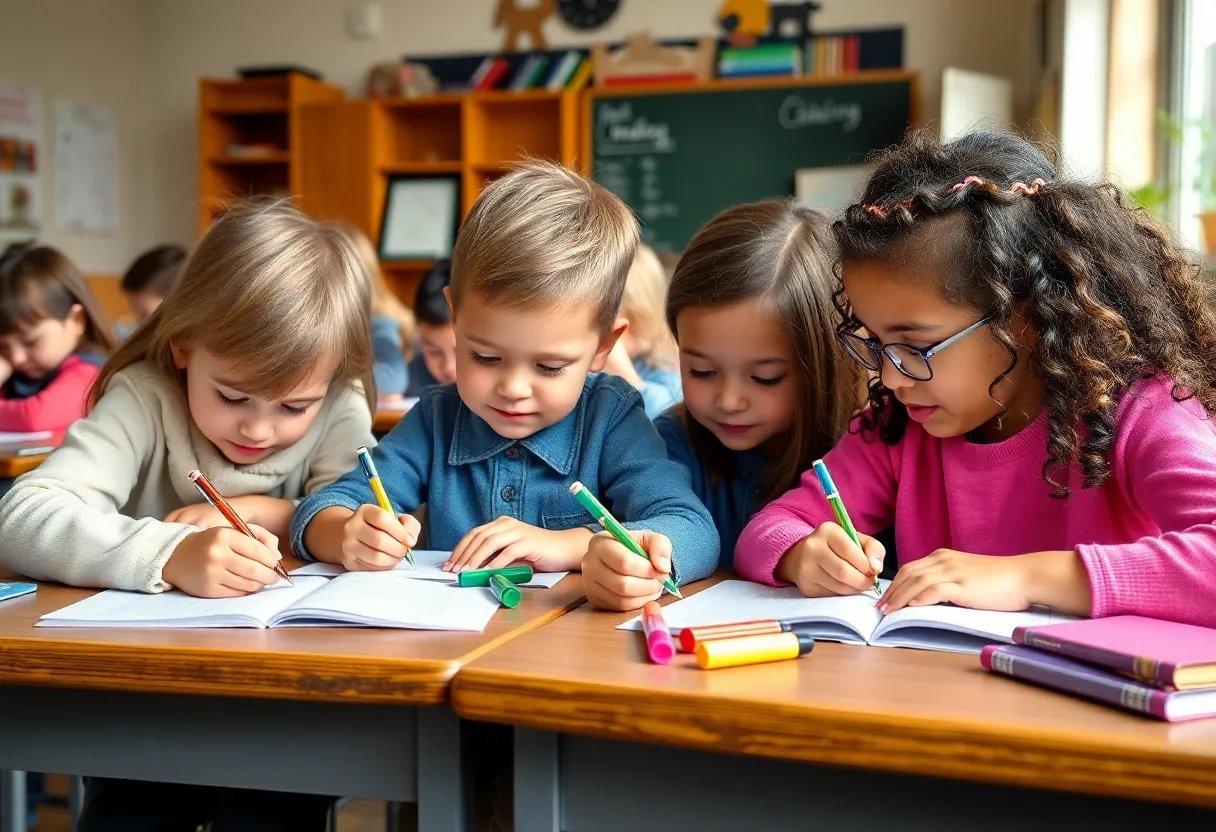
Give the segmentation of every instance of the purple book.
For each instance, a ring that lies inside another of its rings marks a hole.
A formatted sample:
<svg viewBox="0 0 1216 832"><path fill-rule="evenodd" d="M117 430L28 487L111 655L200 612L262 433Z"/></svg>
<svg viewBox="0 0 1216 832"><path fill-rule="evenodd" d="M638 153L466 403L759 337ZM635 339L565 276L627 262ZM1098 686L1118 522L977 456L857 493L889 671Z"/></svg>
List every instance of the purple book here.
<svg viewBox="0 0 1216 832"><path fill-rule="evenodd" d="M1205 690L1168 692L1138 682L1121 675L1066 658L1019 645L994 645L983 648L981 662L988 670L1024 681L1149 715L1171 722L1195 719L1216 715L1216 690Z"/></svg>
<svg viewBox="0 0 1216 832"><path fill-rule="evenodd" d="M1039 626L1019 627L1013 633L1013 642L1126 673L1154 687L1185 689L1216 687L1216 630L1185 624L1128 615Z"/></svg>

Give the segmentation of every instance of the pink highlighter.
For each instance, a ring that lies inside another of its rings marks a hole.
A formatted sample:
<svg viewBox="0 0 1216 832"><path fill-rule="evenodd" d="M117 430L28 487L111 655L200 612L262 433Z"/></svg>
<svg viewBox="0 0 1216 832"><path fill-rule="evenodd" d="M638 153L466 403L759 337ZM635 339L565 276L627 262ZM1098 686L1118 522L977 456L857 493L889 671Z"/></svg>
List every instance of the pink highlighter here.
<svg viewBox="0 0 1216 832"><path fill-rule="evenodd" d="M653 663L667 664L672 660L676 652L670 633L661 613L660 605L654 601L650 601L643 607L642 620L649 656Z"/></svg>

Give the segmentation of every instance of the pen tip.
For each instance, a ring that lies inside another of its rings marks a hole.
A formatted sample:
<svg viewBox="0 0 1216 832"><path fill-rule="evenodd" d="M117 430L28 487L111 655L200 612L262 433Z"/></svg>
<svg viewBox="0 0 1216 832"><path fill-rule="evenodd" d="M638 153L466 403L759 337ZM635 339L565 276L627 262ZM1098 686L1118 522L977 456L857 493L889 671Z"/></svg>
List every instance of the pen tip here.
<svg viewBox="0 0 1216 832"><path fill-rule="evenodd" d="M682 599L684 597L678 588L671 590L672 594L678 599Z"/></svg>

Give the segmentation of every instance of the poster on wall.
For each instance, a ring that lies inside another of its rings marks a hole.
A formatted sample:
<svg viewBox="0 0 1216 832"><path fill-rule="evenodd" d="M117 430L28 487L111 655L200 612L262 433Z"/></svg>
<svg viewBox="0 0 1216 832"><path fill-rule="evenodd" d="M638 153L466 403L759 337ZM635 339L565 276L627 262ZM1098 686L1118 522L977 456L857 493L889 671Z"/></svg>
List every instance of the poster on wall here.
<svg viewBox="0 0 1216 832"><path fill-rule="evenodd" d="M44 160L42 152L43 124L40 95L36 88L23 85L0 82L0 236L7 238L31 237L39 231L42 221L42 191L41 172Z"/></svg>
<svg viewBox="0 0 1216 832"><path fill-rule="evenodd" d="M57 100L54 105L54 195L56 224L61 228L92 231L115 231L118 227L118 165L116 120L112 110L105 106L69 100Z"/></svg>

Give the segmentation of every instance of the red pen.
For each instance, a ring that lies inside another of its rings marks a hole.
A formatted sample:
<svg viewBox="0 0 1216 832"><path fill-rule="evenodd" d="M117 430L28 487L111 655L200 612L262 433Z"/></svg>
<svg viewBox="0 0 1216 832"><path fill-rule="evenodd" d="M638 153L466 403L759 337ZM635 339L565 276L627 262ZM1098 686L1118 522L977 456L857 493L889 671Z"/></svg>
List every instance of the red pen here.
<svg viewBox="0 0 1216 832"><path fill-rule="evenodd" d="M235 511L199 470L194 470L188 475L188 479L192 482L209 504L219 511L234 529L256 540L257 538ZM276 563L274 568L277 573L290 584L294 585L281 563Z"/></svg>
<svg viewBox="0 0 1216 832"><path fill-rule="evenodd" d="M662 616L660 605L654 601L650 601L643 607L642 616L642 622L647 644L648 653L652 662L663 664L669 663L675 655L675 648L668 628Z"/></svg>

